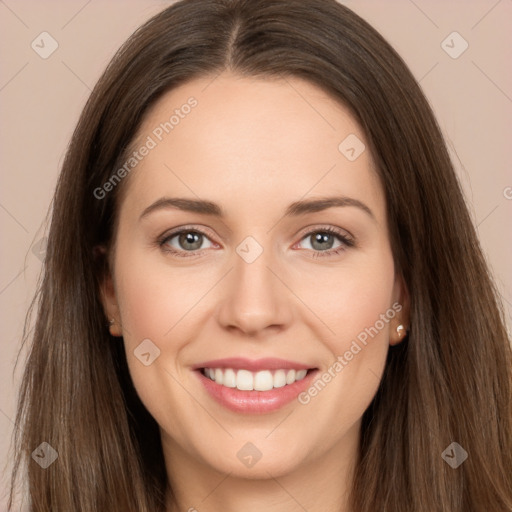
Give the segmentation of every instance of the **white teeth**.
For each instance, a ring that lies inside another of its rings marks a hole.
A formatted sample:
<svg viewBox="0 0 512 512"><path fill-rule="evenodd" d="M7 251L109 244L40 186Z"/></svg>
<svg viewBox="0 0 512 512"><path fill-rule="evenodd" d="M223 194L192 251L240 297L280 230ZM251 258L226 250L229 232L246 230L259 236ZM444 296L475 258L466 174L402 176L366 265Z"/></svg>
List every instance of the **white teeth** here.
<svg viewBox="0 0 512 512"><path fill-rule="evenodd" d="M237 372L236 385L237 389L242 390L254 390L254 378L251 372L244 370L240 370ZM216 378L215 380L216 382L222 384L222 382L218 382ZM216 372L217 374L217 369Z"/></svg>
<svg viewBox="0 0 512 512"><path fill-rule="evenodd" d="M285 370L278 370L274 373L273 380L273 384L275 388L277 388L282 387L286 385L286 374Z"/></svg>
<svg viewBox="0 0 512 512"><path fill-rule="evenodd" d="M215 381L219 383L219 384L223 384L223 372L222 370L217 368L214 372Z"/></svg>
<svg viewBox="0 0 512 512"><path fill-rule="evenodd" d="M231 388L236 388L240 390L246 390L266 391L292 384L297 381L304 379L307 373L306 369L298 370L291 369L289 370L279 369L274 371L266 370L256 372L252 372L244 369L236 370L230 368L226 369L218 368L204 368L203 374L218 384Z"/></svg>
<svg viewBox="0 0 512 512"><path fill-rule="evenodd" d="M307 370L298 370L296 373L296 380L301 380L306 376L307 372Z"/></svg>
<svg viewBox="0 0 512 512"><path fill-rule="evenodd" d="M286 383L289 384L291 384L296 381L295 380L296 373L295 370L291 369L293 370L288 370L287 374L286 375Z"/></svg>
<svg viewBox="0 0 512 512"><path fill-rule="evenodd" d="M270 371L258 371L254 377L254 390L265 391L273 389L273 377Z"/></svg>
<svg viewBox="0 0 512 512"><path fill-rule="evenodd" d="M224 372L223 380L222 384L227 387L234 388L236 387L237 377L235 373L232 369L226 369Z"/></svg>

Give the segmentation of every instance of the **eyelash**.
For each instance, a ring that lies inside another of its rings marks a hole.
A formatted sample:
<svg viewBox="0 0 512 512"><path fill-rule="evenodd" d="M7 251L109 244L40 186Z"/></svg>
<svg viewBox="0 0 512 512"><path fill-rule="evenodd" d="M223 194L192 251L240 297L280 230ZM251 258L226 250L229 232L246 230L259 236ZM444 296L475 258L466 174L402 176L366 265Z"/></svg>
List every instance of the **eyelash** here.
<svg viewBox="0 0 512 512"><path fill-rule="evenodd" d="M314 251L312 256L313 258L335 256L350 248L355 246L355 241L335 228L331 227L327 227L323 228L317 228L309 231L302 236L301 241L306 238L314 234L323 233L327 233L336 237L343 244L338 247L339 248L322 251ZM167 244L170 240L183 233L193 233L200 234L209 239L209 236L201 230L196 228L183 228L179 230L162 236L157 241L159 247L165 252L170 253L178 257L184 257L182 258L197 256L202 250L194 251L175 250L174 248L170 248Z"/></svg>

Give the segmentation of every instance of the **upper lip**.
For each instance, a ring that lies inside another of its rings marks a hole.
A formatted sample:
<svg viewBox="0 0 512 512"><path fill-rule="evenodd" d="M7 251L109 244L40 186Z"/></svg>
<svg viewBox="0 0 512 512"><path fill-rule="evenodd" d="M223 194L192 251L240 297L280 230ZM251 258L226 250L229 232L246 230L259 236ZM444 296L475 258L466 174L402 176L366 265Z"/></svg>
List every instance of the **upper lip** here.
<svg viewBox="0 0 512 512"><path fill-rule="evenodd" d="M314 368L310 365L306 365L298 362L276 358L263 358L255 360L245 358L237 357L235 358L227 358L205 361L192 366L192 369L196 370L204 368L221 368L244 369L255 372L263 370L292 369L300 370L301 369L309 369Z"/></svg>

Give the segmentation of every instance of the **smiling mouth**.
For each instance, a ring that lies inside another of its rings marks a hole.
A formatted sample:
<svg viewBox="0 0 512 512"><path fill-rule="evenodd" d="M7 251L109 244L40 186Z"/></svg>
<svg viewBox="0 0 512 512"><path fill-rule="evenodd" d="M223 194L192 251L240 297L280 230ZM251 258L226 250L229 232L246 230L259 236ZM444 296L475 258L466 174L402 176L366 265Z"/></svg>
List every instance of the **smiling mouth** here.
<svg viewBox="0 0 512 512"><path fill-rule="evenodd" d="M304 379L308 373L314 371L314 369L283 369L263 370L255 372L244 369L222 368L201 368L200 371L203 375L221 386L228 388L235 388L241 391L269 391L273 389L286 387Z"/></svg>

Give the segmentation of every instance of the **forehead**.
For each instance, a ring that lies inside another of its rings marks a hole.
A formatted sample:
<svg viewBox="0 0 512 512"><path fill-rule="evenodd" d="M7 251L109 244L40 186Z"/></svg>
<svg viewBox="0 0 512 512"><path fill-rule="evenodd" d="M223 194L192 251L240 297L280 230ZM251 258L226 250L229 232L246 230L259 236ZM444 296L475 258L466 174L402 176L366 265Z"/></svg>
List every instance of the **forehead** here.
<svg viewBox="0 0 512 512"><path fill-rule="evenodd" d="M347 108L317 87L301 79L288 77L284 79L252 78L223 74L194 80L168 92L148 111L131 147L136 151L143 146L148 147L127 180L125 198L131 209L142 209L160 196L195 196L221 203L228 213L239 214L252 209L274 209L302 198L339 194L353 197L372 204L377 217L383 217L385 208L383 193L363 132Z"/></svg>

